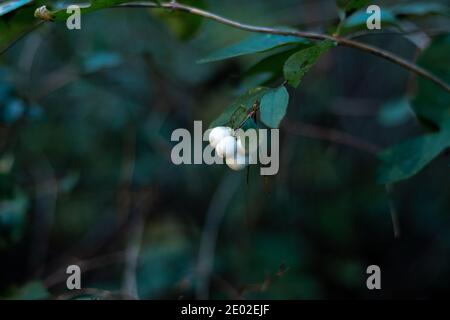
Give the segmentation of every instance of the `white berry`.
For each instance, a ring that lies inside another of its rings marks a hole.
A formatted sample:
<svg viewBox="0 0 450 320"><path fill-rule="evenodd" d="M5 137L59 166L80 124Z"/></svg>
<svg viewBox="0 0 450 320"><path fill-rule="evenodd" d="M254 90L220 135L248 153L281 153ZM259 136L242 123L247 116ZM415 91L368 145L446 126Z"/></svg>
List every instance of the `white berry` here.
<svg viewBox="0 0 450 320"><path fill-rule="evenodd" d="M244 169L248 163L248 158L245 156L238 153L235 153L237 154L233 157L227 157L226 159L226 163L230 169L237 171Z"/></svg>
<svg viewBox="0 0 450 320"><path fill-rule="evenodd" d="M215 148L220 141L224 138L232 135L233 131L231 128L227 127L216 127L212 129L209 135L209 141L212 147Z"/></svg>
<svg viewBox="0 0 450 320"><path fill-rule="evenodd" d="M257 155L258 149L262 144L267 143L267 139L266 135L263 135L258 133L256 137L256 143L254 143L254 141L248 137L246 138L244 134L239 134L237 138L237 152L243 155L250 155L254 156Z"/></svg>
<svg viewBox="0 0 450 320"><path fill-rule="evenodd" d="M227 158L233 157L236 152L236 147L237 143L235 138L231 136L226 136L217 144L216 148L216 152L218 156Z"/></svg>

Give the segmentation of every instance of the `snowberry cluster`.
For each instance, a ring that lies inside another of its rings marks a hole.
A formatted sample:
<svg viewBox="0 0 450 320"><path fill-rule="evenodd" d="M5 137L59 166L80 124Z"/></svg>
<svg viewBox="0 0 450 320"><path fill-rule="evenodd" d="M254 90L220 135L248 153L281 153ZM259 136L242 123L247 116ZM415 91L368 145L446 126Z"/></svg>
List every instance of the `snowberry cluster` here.
<svg viewBox="0 0 450 320"><path fill-rule="evenodd" d="M246 150L245 145L244 139L237 135L233 129L229 127L222 127L216 127L212 129L209 135L209 141L211 146L215 148L216 154L222 158L225 158L225 163L233 170L241 170L246 167L249 163L250 157L252 156L252 152L247 152L250 150Z"/></svg>

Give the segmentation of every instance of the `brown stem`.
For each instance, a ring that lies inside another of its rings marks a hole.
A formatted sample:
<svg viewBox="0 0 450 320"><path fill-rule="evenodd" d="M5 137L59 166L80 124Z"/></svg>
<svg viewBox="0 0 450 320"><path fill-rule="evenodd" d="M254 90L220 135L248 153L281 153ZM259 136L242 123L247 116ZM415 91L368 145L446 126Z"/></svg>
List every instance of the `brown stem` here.
<svg viewBox="0 0 450 320"><path fill-rule="evenodd" d="M152 2L131 2L118 5L117 7L140 7L163 8L175 11L181 11L200 16L236 28L247 31L261 33L293 36L317 40L330 40L335 42L340 45L349 47L364 51L380 57L392 62L423 77L428 79L441 87L448 92L450 92L450 85L428 71L415 64L385 50L346 38L318 33L294 30L283 30L272 28L252 25L238 22L218 15L204 10L175 2L157 4Z"/></svg>
<svg viewBox="0 0 450 320"><path fill-rule="evenodd" d="M332 142L352 147L356 149L361 150L374 155L378 154L380 147L374 144L361 139L344 132L334 129L325 128L320 126L305 123L301 122L296 123L292 123L287 120L283 121L283 127L286 131L290 133L313 138Z"/></svg>
<svg viewBox="0 0 450 320"><path fill-rule="evenodd" d="M247 120L254 116L254 115L259 109L260 102L258 101L256 101L253 105L250 111L237 127L234 129L241 129L243 125L247 122Z"/></svg>

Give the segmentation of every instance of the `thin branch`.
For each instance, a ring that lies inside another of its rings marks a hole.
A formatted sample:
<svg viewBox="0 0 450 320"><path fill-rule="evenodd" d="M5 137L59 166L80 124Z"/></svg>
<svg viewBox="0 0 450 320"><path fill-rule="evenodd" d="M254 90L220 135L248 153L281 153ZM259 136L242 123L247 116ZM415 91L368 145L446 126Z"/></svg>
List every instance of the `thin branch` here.
<svg viewBox="0 0 450 320"><path fill-rule="evenodd" d="M255 115L255 114L259 109L260 102L258 101L254 103L251 109L251 110L246 116L239 124L236 128L237 129L241 129L242 127L247 121L248 120Z"/></svg>
<svg viewBox="0 0 450 320"><path fill-rule="evenodd" d="M394 238L397 239L400 237L400 231L399 220L396 208L393 199L393 186L390 184L386 184L386 191L391 218L393 229L394 234Z"/></svg>
<svg viewBox="0 0 450 320"><path fill-rule="evenodd" d="M428 71L415 64L404 59L394 54L379 48L346 38L324 34L304 31L279 29L252 25L238 22L204 10L175 2L157 4L152 2L131 2L118 5L117 7L135 7L162 8L174 11L186 12L195 15L201 16L207 19L213 20L226 25L243 30L252 32L300 37L315 40L328 40L333 41L340 45L357 49L377 56L383 58L407 69L437 84L448 92L450 92L450 85Z"/></svg>
<svg viewBox="0 0 450 320"><path fill-rule="evenodd" d="M135 299L139 299L138 291L137 274L139 256L141 251L141 245L144 229L144 223L142 213L136 212L136 215L130 223L128 234L127 244L125 254L125 264L123 273L122 286L121 291L124 295L132 297Z"/></svg>
<svg viewBox="0 0 450 320"><path fill-rule="evenodd" d="M135 166L136 139L134 127L130 127L126 133L126 139L124 147L124 159L122 169L122 181L124 188L125 196L121 205L122 210L118 210L120 215L124 211L129 217L129 221L126 250L125 251L125 261L121 292L125 295L138 299L137 271L139 255L141 250L141 245L144 228L144 221L142 211L135 205L132 193L132 183Z"/></svg>
<svg viewBox="0 0 450 320"><path fill-rule="evenodd" d="M200 244L196 270L197 276L197 282L196 295L198 299L208 299L209 295L210 277L213 271L215 250L220 226L226 212L226 209L237 189L239 185L239 176L235 175L229 175L224 178L212 197L206 216L206 222L202 234Z"/></svg>
<svg viewBox="0 0 450 320"><path fill-rule="evenodd" d="M359 150L364 151L370 154L375 155L380 151L380 147L357 137L341 131L334 129L324 128L320 126L305 123L301 122L295 123L291 123L285 120L283 124L285 130L293 134L297 134L303 136L318 139L332 142L352 147Z"/></svg>
<svg viewBox="0 0 450 320"><path fill-rule="evenodd" d="M350 39L353 39L362 37L371 36L388 35L403 36L412 35L420 33L424 33L429 36L435 36L448 33L450 32L450 30L446 29L423 30L417 29L412 29L414 30L398 31L393 30L381 31L374 32L372 31L363 31L355 33L353 33L347 37Z"/></svg>

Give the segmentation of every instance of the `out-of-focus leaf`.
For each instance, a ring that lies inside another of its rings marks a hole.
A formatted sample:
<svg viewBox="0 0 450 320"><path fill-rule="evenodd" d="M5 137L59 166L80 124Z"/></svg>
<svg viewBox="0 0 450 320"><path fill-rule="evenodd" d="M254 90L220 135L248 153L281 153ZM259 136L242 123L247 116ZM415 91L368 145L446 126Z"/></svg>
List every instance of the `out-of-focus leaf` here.
<svg viewBox="0 0 450 320"><path fill-rule="evenodd" d="M0 175L9 174L13 166L14 162L14 155L12 154L6 154L1 157L0 158Z"/></svg>
<svg viewBox="0 0 450 320"><path fill-rule="evenodd" d="M360 9L365 6L368 2L368 0L337 0L336 3L338 7L346 12Z"/></svg>
<svg viewBox="0 0 450 320"><path fill-rule="evenodd" d="M5 104L3 109L1 113L1 118L2 122L9 124L14 122L18 120L22 116L25 111L25 105L23 101L19 99L15 98L16 99L12 99L6 104Z"/></svg>
<svg viewBox="0 0 450 320"><path fill-rule="evenodd" d="M260 111L261 121L266 125L271 128L277 128L284 117L286 113L288 105L289 99L289 95L284 85L277 88L269 90L266 94L262 97L260 105Z"/></svg>
<svg viewBox="0 0 450 320"><path fill-rule="evenodd" d="M367 20L371 14L367 13L365 9L356 12L349 16L345 21L341 29L341 33L345 33L354 32L362 30L367 30ZM387 9L381 7L381 27L392 26L397 26L397 21L393 13Z"/></svg>
<svg viewBox="0 0 450 320"><path fill-rule="evenodd" d="M48 291L41 281L34 281L30 282L29 282L9 296L8 299L19 300L34 300L45 299L49 298L50 295Z"/></svg>
<svg viewBox="0 0 450 320"><path fill-rule="evenodd" d="M436 15L450 15L450 10L449 6L447 6L441 3L425 2L419 2L415 3L407 3L395 5L389 8L390 11L397 16L415 16Z"/></svg>
<svg viewBox="0 0 450 320"><path fill-rule="evenodd" d="M184 40L188 40L195 36L198 31L202 25L203 17L197 15L187 14L183 12L177 11L169 11L165 9L151 9L150 12L151 13L166 23L169 28L179 39ZM204 9L206 8L206 3L202 0L181 0L177 2L187 5L193 6L197 8Z"/></svg>
<svg viewBox="0 0 450 320"><path fill-rule="evenodd" d="M450 127L450 94L432 82L421 77L418 77L416 94L412 101L412 107L418 118L425 124L430 124L434 127L442 128L446 128ZM449 84L450 82L450 62L449 58L450 46L450 34L446 34L435 38L427 49L422 52L417 61L419 65L438 76Z"/></svg>
<svg viewBox="0 0 450 320"><path fill-rule="evenodd" d="M7 50L15 41L19 39L23 36L37 27L40 22L34 16L34 11L42 2L41 0L37 0L29 3L31 3L30 5L17 7L15 10L3 14L0 20L0 54Z"/></svg>
<svg viewBox="0 0 450 320"><path fill-rule="evenodd" d="M92 73L104 68L108 68L115 67L121 63L122 59L120 55L116 53L112 52L100 52L93 55L89 56L84 62L83 68L84 72Z"/></svg>
<svg viewBox="0 0 450 320"><path fill-rule="evenodd" d="M418 137L404 142L388 149L382 152L380 155L381 164L378 170L378 181L383 184L395 182L406 179L416 174L430 162L447 148L450 147L450 130L442 132Z"/></svg>
<svg viewBox="0 0 450 320"><path fill-rule="evenodd" d="M407 98L403 97L393 100L389 101L382 106L378 115L378 122L382 125L388 127L397 126L402 124L412 117L412 114L409 101Z"/></svg>
<svg viewBox="0 0 450 320"><path fill-rule="evenodd" d="M1 16L17 9L23 6L32 2L34 0L14 0L10 1L7 1L3 3L0 4L0 16Z"/></svg>
<svg viewBox="0 0 450 320"><path fill-rule="evenodd" d="M28 199L23 192L18 191L13 193L13 197L11 197L0 199L0 244L3 242L8 242L10 241L15 242L19 240L22 234L25 222L26 211L28 207Z"/></svg>
<svg viewBox="0 0 450 320"><path fill-rule="evenodd" d="M338 281L347 286L357 288L364 279L363 267L362 263L358 261L346 260L339 260L330 265L330 271L335 273L335 277Z"/></svg>
<svg viewBox="0 0 450 320"><path fill-rule="evenodd" d="M205 63L217 61L255 53L264 52L281 46L293 44L305 44L310 42L305 39L293 36L288 36L268 34L256 34L235 44L219 50L198 61L200 63Z"/></svg>
<svg viewBox="0 0 450 320"><path fill-rule="evenodd" d="M332 47L336 45L331 41L322 41L308 48L301 50L289 57L289 59L285 62L283 70L284 76L288 83L293 87L297 87L303 77L316 62L317 62L321 55L328 51Z"/></svg>
<svg viewBox="0 0 450 320"><path fill-rule="evenodd" d="M140 259L136 274L137 278L139 296L144 299L154 298L167 288L175 287L177 283L186 281L187 288L192 280L191 276L192 266L192 248L188 239L184 234L183 225L174 221L166 220L164 221L159 221L156 227L150 229L151 235L148 240L151 241L151 245L144 246L144 248L140 255Z"/></svg>
<svg viewBox="0 0 450 320"><path fill-rule="evenodd" d="M0 106L0 122L6 124L11 124L17 121L23 117L26 116L27 119L33 120L41 118L43 112L42 108L38 105L31 105L27 106L25 102L22 99L12 96L8 99L4 99L6 100L4 104Z"/></svg>
<svg viewBox="0 0 450 320"><path fill-rule="evenodd" d="M411 105L419 120L423 123L440 130L438 133L427 135L410 140L393 147L383 152L380 156L382 162L380 167L378 180L383 183L390 183L402 180L410 177L418 172L443 151L450 146L450 94L442 89L432 82L426 79L418 78L416 94L412 101ZM448 58L448 52L450 52L450 35L444 35L434 39L430 46L422 53L418 59L418 64L440 77L445 81L450 82L450 64Z"/></svg>
<svg viewBox="0 0 450 320"><path fill-rule="evenodd" d="M258 87L250 90L245 93L237 98L232 104L228 106L225 110L216 120L211 123L210 128L218 126L228 126L234 128L238 126L245 118L248 112L253 105L256 101L260 101L263 96L269 89L264 87Z"/></svg>
<svg viewBox="0 0 450 320"><path fill-rule="evenodd" d="M60 192L71 192L75 187L79 181L80 176L79 173L75 173L74 172L70 173L60 180L58 185L59 191Z"/></svg>
<svg viewBox="0 0 450 320"><path fill-rule="evenodd" d="M417 88L415 97L412 100L411 106L417 117L422 123L431 127L439 130L439 132L412 139L392 147L380 154L381 164L379 169L378 180L382 183L390 183L402 180L410 177L418 172L437 156L450 146L450 94L430 81L419 77L417 80ZM418 57L418 64L428 70L440 77L445 81L450 82L450 64L448 58L448 52L450 52L450 35L446 34L435 38L427 49Z"/></svg>

